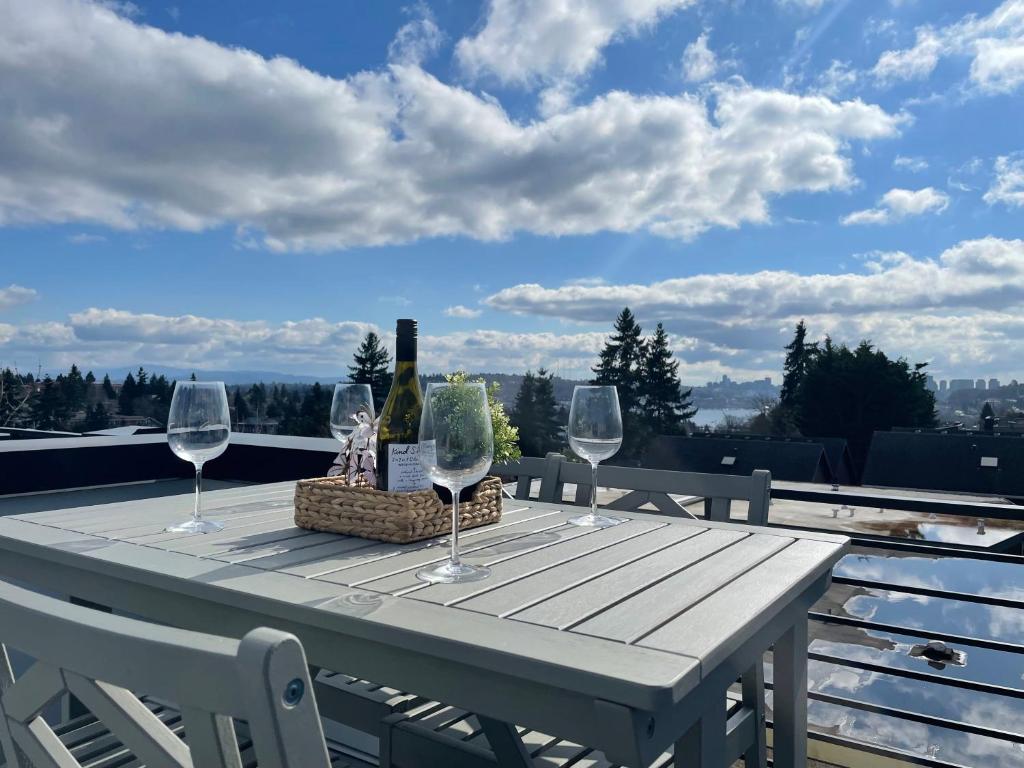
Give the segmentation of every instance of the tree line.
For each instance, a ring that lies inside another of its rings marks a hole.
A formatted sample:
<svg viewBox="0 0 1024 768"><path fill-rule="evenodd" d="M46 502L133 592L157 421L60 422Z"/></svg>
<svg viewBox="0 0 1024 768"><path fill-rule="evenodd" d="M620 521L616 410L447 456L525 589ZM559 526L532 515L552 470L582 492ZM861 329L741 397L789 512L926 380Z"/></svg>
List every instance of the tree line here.
<svg viewBox="0 0 1024 768"><path fill-rule="evenodd" d="M0 426L65 431L93 431L109 427L113 414L148 417L164 424L175 384L162 375L152 376L141 366L135 374L129 373L119 389L115 388L108 374L99 383L91 370L84 374L74 363L67 372L39 377L21 373L9 367L0 372Z"/></svg>
<svg viewBox="0 0 1024 768"><path fill-rule="evenodd" d="M784 375L779 401L762 404L761 412L748 423L749 430L756 433L813 437L838 437L846 440L857 471L862 471L874 431L890 430L895 427L928 428L936 426L935 395L927 388L926 363L911 364L903 358L891 359L867 339L852 348L843 343L837 345L827 334L821 341L809 341L806 323L802 320L796 325L793 338L785 348Z"/></svg>
<svg viewBox="0 0 1024 768"><path fill-rule="evenodd" d="M687 421L697 414L691 399L692 390L683 388L678 377L678 362L674 358L667 333L661 323L657 324L654 334L645 339L641 327L630 310L626 307L616 318L613 330L599 356L592 383L617 386L623 416L624 442L616 460L637 461L651 435L673 435L685 433ZM535 374L531 369L526 372L509 413L510 422L518 429L520 448L525 456L544 456L550 451L566 451L565 427L568 420L567 407L556 400L554 392L554 375L541 366ZM379 335L369 331L356 351L349 369L351 382L370 384L377 409L382 405L391 383L390 357Z"/></svg>

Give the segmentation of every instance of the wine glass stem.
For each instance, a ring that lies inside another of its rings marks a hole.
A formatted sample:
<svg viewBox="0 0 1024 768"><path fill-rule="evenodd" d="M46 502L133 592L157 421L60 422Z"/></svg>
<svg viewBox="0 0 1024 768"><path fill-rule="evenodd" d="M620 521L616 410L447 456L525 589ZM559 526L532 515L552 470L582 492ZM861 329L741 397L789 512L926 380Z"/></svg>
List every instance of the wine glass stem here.
<svg viewBox="0 0 1024 768"><path fill-rule="evenodd" d="M450 561L453 566L460 566L461 562L459 550L459 524L460 520L459 513L459 494L461 489L455 488L451 488L452 498L452 515L451 552Z"/></svg>
<svg viewBox="0 0 1024 768"><path fill-rule="evenodd" d="M195 482L195 495L193 516L193 520L197 521L201 520L202 515L201 504L202 465L201 462L194 465L196 469Z"/></svg>
<svg viewBox="0 0 1024 768"><path fill-rule="evenodd" d="M597 484L598 462L591 462L592 470L591 504L591 515L596 517L597 513L597 496L598 488Z"/></svg>

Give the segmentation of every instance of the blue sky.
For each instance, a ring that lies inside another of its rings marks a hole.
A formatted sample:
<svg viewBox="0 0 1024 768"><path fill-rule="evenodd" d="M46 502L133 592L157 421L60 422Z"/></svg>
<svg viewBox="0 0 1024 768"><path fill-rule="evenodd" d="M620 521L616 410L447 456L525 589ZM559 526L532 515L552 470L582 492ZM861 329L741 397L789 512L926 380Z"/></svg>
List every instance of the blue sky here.
<svg viewBox="0 0 1024 768"><path fill-rule="evenodd" d="M389 332L397 316L420 319L424 368L518 371L545 365L567 375L584 375L617 311L628 303L647 328L660 320L669 328L685 382L779 374L781 351L797 318L848 343L869 337L890 353L930 363L936 376L1019 377L1024 342L1024 0L526 0L390 2L106 2L42 0L0 6L0 278L0 364L55 369L75 361L97 370L141 363L331 375L340 372L366 329Z"/></svg>

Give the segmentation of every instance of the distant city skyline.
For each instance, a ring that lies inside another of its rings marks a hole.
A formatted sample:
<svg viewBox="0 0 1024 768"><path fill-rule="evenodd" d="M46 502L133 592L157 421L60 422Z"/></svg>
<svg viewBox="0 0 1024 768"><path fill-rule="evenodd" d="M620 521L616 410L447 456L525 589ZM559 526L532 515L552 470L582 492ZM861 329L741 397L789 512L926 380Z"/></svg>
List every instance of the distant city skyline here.
<svg viewBox="0 0 1024 768"><path fill-rule="evenodd" d="M868 338L891 356L928 364L935 378L1024 378L1012 368L1024 357L1024 152L1020 107L1024 86L1024 1L661 0L639 3L529 0L460 2L204 3L197 0L38 0L1 6L0 28L0 366L55 370L76 362L97 371L143 364L202 370L260 370L327 378L343 373L360 338L371 329L390 339L396 317L418 318L422 369L518 372L543 366L566 378L587 378L616 314L628 304L648 333L663 321L686 384L781 377L783 350L798 319L806 318L810 336L854 344Z"/></svg>

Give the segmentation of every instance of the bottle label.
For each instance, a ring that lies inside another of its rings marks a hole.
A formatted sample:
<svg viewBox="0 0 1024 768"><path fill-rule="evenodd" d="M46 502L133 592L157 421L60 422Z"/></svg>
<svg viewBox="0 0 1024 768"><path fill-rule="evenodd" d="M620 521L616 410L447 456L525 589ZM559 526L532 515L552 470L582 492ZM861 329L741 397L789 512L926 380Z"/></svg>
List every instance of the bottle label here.
<svg viewBox="0 0 1024 768"><path fill-rule="evenodd" d="M432 488L432 484L424 471L419 459L417 444L390 444L388 448L388 470L387 477L388 491L410 492Z"/></svg>

